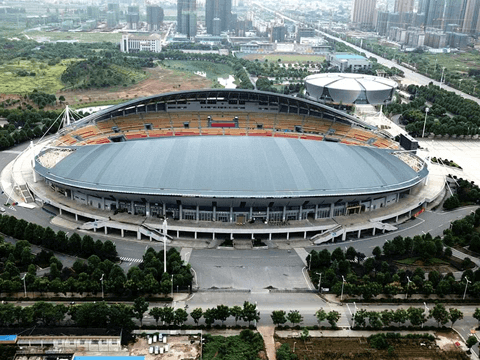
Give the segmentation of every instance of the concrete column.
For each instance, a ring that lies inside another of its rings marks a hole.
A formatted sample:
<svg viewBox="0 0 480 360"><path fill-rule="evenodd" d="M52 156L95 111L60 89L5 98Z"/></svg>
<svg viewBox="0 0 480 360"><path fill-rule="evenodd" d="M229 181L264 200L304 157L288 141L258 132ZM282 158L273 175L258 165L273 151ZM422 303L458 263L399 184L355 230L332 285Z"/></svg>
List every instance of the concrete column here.
<svg viewBox="0 0 480 360"><path fill-rule="evenodd" d="M195 230L194 234L194 238L196 241L197 237L197 233Z"/></svg>
<svg viewBox="0 0 480 360"><path fill-rule="evenodd" d="M213 218L216 222L216 206L213 206Z"/></svg>
<svg viewBox="0 0 480 360"><path fill-rule="evenodd" d="M307 231L304 231L304 239L308 238L307 237Z"/></svg>
<svg viewBox="0 0 480 360"><path fill-rule="evenodd" d="M101 205L103 210L105 210L105 199L106 198L102 197L102 204Z"/></svg>
<svg viewBox="0 0 480 360"><path fill-rule="evenodd" d="M74 193L72 189L70 192L71 197L70 195L72 201L73 199L74 201Z"/></svg>
<svg viewBox="0 0 480 360"><path fill-rule="evenodd" d="M121 236L123 239L124 235L124 229L120 229L121 233Z"/></svg>
<svg viewBox="0 0 480 360"><path fill-rule="evenodd" d="M253 214L253 207L250 207L250 209L249 213L250 219L248 220L252 220Z"/></svg>
<svg viewBox="0 0 480 360"><path fill-rule="evenodd" d="M266 220L269 221L269 207L267 206L266 216Z"/></svg>
<svg viewBox="0 0 480 360"><path fill-rule="evenodd" d="M164 203L162 203L162 209L163 217L167 216L166 215L166 204Z"/></svg>
<svg viewBox="0 0 480 360"><path fill-rule="evenodd" d="M287 232L287 240L289 240L289 232Z"/></svg>
<svg viewBox="0 0 480 360"><path fill-rule="evenodd" d="M302 220L302 214L303 206L301 205L299 209L298 220Z"/></svg>
<svg viewBox="0 0 480 360"><path fill-rule="evenodd" d="M345 231L342 235L342 241L345 241L346 240L346 236L347 232Z"/></svg>
<svg viewBox="0 0 480 360"><path fill-rule="evenodd" d="M196 208L196 220L199 221L199 205L197 205Z"/></svg>
<svg viewBox="0 0 480 360"><path fill-rule="evenodd" d="M398 223L399 216L397 215L395 219L396 223Z"/></svg>
<svg viewBox="0 0 480 360"><path fill-rule="evenodd" d="M319 204L315 205L315 210L314 219L316 220L318 217L318 205Z"/></svg>
<svg viewBox="0 0 480 360"><path fill-rule="evenodd" d="M382 233L384 234L385 233L385 229L384 227Z"/></svg>
<svg viewBox="0 0 480 360"><path fill-rule="evenodd" d="M233 222L233 208L234 207L230 206L230 222Z"/></svg>
<svg viewBox="0 0 480 360"><path fill-rule="evenodd" d="M234 238L233 233L230 233L230 239L233 240Z"/></svg>
<svg viewBox="0 0 480 360"><path fill-rule="evenodd" d="M272 240L272 233L269 233L269 240Z"/></svg>
<svg viewBox="0 0 480 360"><path fill-rule="evenodd" d="M179 231L177 229L177 238L179 238Z"/></svg>
<svg viewBox="0 0 480 360"><path fill-rule="evenodd" d="M59 208L59 214L62 215L62 210L63 209Z"/></svg>
<svg viewBox="0 0 480 360"><path fill-rule="evenodd" d="M376 231L376 229L374 226L373 230L373 234L371 235L375 235Z"/></svg>
<svg viewBox="0 0 480 360"><path fill-rule="evenodd" d="M137 239L140 240L141 240L141 235L140 231L137 231Z"/></svg>
<svg viewBox="0 0 480 360"><path fill-rule="evenodd" d="M116 209L119 209L119 201L117 198L116 203Z"/></svg>
<svg viewBox="0 0 480 360"><path fill-rule="evenodd" d="M212 235L212 239L215 240L215 234L213 231Z"/></svg>
<svg viewBox="0 0 480 360"><path fill-rule="evenodd" d="M96 233L97 232L97 228L95 226L94 228L94 232Z"/></svg>
<svg viewBox="0 0 480 360"><path fill-rule="evenodd" d="M146 216L150 216L151 212L151 207L149 202L147 202L146 205Z"/></svg>
<svg viewBox="0 0 480 360"><path fill-rule="evenodd" d="M75 220L78 221L78 215L79 214L75 213Z"/></svg>
<svg viewBox="0 0 480 360"><path fill-rule="evenodd" d="M285 223L286 219L286 206L283 206L283 220Z"/></svg>
<svg viewBox="0 0 480 360"><path fill-rule="evenodd" d="M131 202L131 211L134 216L135 214L135 204L133 200Z"/></svg>
<svg viewBox="0 0 480 360"><path fill-rule="evenodd" d="M251 234L251 239L254 240L254 233Z"/></svg>
<svg viewBox="0 0 480 360"><path fill-rule="evenodd" d="M333 218L334 217L334 213L335 205L334 203L331 203L330 208L330 218Z"/></svg>
<svg viewBox="0 0 480 360"><path fill-rule="evenodd" d="M183 207L181 203L179 206L179 220L183 220Z"/></svg>
<svg viewBox="0 0 480 360"><path fill-rule="evenodd" d="M361 236L361 230L358 230L358 236L356 237L360 238Z"/></svg>
<svg viewBox="0 0 480 360"><path fill-rule="evenodd" d="M109 234L108 233L108 227L106 226L105 225L104 230L105 235Z"/></svg>
<svg viewBox="0 0 480 360"><path fill-rule="evenodd" d="M411 209L408 213L408 216L410 219L411 215Z"/></svg>

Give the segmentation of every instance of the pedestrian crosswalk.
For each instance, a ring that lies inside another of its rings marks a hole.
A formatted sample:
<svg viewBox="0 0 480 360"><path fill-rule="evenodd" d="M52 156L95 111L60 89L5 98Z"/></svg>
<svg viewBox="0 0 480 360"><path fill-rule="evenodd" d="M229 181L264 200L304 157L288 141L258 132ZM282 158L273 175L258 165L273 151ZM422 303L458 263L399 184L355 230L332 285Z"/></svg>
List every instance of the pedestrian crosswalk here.
<svg viewBox="0 0 480 360"><path fill-rule="evenodd" d="M143 259L139 259L124 257L120 257L120 260L127 262L143 263Z"/></svg>

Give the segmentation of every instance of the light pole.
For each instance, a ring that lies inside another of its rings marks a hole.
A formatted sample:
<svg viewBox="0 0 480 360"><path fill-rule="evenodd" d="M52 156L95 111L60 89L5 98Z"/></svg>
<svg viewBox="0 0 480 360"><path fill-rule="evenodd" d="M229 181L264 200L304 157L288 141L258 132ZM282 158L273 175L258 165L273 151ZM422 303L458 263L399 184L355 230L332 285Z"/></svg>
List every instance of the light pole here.
<svg viewBox="0 0 480 360"><path fill-rule="evenodd" d="M465 277L466 283L465 289L463 297L463 300L465 300L467 289L469 281L470 282L467 277Z"/></svg>
<svg viewBox="0 0 480 360"><path fill-rule="evenodd" d="M425 312L426 314L428 310L429 312L429 309L426 304L424 301ZM424 327L424 323L422 323L422 329Z"/></svg>
<svg viewBox="0 0 480 360"><path fill-rule="evenodd" d="M445 79L444 78L444 73L445 67L442 67L442 72L440 84L440 88L442 88L442 84Z"/></svg>
<svg viewBox="0 0 480 360"><path fill-rule="evenodd" d="M102 300L104 297L104 287L103 285L104 275L103 273L100 279L102 288Z"/></svg>
<svg viewBox="0 0 480 360"><path fill-rule="evenodd" d="M408 296L409 285L411 281L407 275L407 282L408 280L407 284L406 297L407 300Z"/></svg>
<svg viewBox="0 0 480 360"><path fill-rule="evenodd" d="M184 263L188 262L187 261L187 255L191 253L190 252L186 252L188 253L185 253L185 258Z"/></svg>
<svg viewBox="0 0 480 360"><path fill-rule="evenodd" d="M345 280L343 274L342 276L342 281L341 296L341 302L343 299L343 293Z"/></svg>
<svg viewBox="0 0 480 360"><path fill-rule="evenodd" d="M174 297L173 290L173 275L172 273L171 280L172 285L171 286L172 300L173 302L173 295Z"/></svg>
<svg viewBox="0 0 480 360"><path fill-rule="evenodd" d="M425 118L423 128L422 134L422 138L424 138L426 124L427 118L428 113L430 109L427 106L425 109Z"/></svg>
<svg viewBox="0 0 480 360"><path fill-rule="evenodd" d="M167 271L166 248L166 244L167 226L167 220L165 219L163 223L163 233L164 251L164 273L168 272ZM172 292L173 294L173 289Z"/></svg>
<svg viewBox="0 0 480 360"><path fill-rule="evenodd" d="M321 281L322 273L317 273L315 274L319 275L318 291L321 293Z"/></svg>
<svg viewBox="0 0 480 360"><path fill-rule="evenodd" d="M25 298L27 297L26 288L26 272L22 278L24 285L24 292Z"/></svg>
<svg viewBox="0 0 480 360"><path fill-rule="evenodd" d="M296 342L294 342L293 353L295 353L295 350Z"/></svg>

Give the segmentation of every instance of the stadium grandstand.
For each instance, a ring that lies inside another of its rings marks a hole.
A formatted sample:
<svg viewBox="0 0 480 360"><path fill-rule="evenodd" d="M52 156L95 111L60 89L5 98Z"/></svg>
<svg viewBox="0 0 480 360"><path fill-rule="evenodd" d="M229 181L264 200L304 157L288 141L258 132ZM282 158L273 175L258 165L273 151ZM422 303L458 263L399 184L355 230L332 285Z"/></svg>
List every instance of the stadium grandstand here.
<svg viewBox="0 0 480 360"><path fill-rule="evenodd" d="M315 239L338 226L338 219L367 214L369 219L358 232L367 229L391 229L386 223L370 220L380 216L396 220L402 215L407 216L422 207L422 203L402 209L402 200L411 205L411 194L416 193L425 185L428 173L427 164L413 153L400 149L398 143L355 117L317 102L284 95L248 90L213 89L162 94L131 101L96 112L64 127L35 156L35 172L42 179L31 186L36 198L85 223L80 228L106 231L136 232L138 238L161 240L162 220L169 219L168 235L170 239L178 237L214 239L221 236L274 239L293 236ZM387 216L381 211L388 208L396 209ZM34 191L40 184L44 186L41 191Z"/></svg>

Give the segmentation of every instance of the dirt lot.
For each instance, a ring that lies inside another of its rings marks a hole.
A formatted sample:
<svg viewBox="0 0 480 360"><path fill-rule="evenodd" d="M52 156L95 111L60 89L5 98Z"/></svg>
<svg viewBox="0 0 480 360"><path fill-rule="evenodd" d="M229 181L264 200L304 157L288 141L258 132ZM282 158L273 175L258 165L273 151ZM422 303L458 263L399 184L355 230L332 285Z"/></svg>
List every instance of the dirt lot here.
<svg viewBox="0 0 480 360"><path fill-rule="evenodd" d="M467 355L459 349L455 349L454 346L448 346L445 350L441 350L435 343L417 339L410 339L388 340L389 344L394 347L394 356L389 356L387 350L377 350L370 347L366 338L312 338L304 344L302 340L298 339L284 339L276 338L276 342L282 343L287 342L292 350L296 341L295 352L300 360L317 360L356 359L382 359L395 358L405 360L420 360L463 359L468 360ZM446 340L447 346L450 341ZM422 342L426 346L421 346Z"/></svg>
<svg viewBox="0 0 480 360"><path fill-rule="evenodd" d="M169 349L167 353L155 355L156 354L149 354L149 347L157 345L157 346L162 347L166 345L158 342L149 346L146 339L142 338L137 338L137 341L133 344L129 346L129 356L141 356L145 355L145 360L166 359L173 360L192 359L196 359L200 357L200 342L198 338L196 339L192 336L168 336L168 341ZM190 342L194 341L193 344Z"/></svg>
<svg viewBox="0 0 480 360"><path fill-rule="evenodd" d="M94 102L103 102L123 100L128 100L156 94L174 91L210 88L212 84L210 80L203 77L170 69L168 69L160 67L145 69L150 74L149 78L139 83L129 87L117 87L106 89L84 90L79 90L62 92L56 93L57 97L64 96L67 104L72 105L82 104Z"/></svg>

